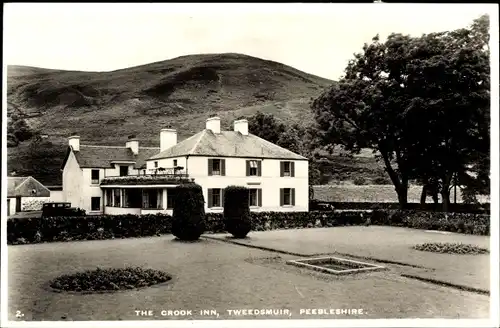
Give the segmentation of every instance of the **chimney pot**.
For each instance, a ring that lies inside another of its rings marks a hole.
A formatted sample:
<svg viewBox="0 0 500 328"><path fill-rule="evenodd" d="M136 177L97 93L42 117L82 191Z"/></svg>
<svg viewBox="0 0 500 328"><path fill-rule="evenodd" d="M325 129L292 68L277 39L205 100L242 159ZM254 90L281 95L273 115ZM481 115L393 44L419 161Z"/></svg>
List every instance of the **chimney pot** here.
<svg viewBox="0 0 500 328"><path fill-rule="evenodd" d="M126 148L129 148L132 152L134 155L138 155L139 151L139 142L137 138L135 138L135 135L132 135L128 137L128 141L126 143Z"/></svg>
<svg viewBox="0 0 500 328"><path fill-rule="evenodd" d="M74 150L72 151L78 152L80 148L80 137L76 135L73 135L68 138L68 142L69 146Z"/></svg>
<svg viewBox="0 0 500 328"><path fill-rule="evenodd" d="M246 119L242 119L234 121L233 126L234 124L234 130L235 132L239 132L243 135L248 135L248 120Z"/></svg>
<svg viewBox="0 0 500 328"><path fill-rule="evenodd" d="M174 129L169 128L165 128L161 130L160 135L160 152L162 152L169 148L170 148L177 144L177 131Z"/></svg>
<svg viewBox="0 0 500 328"><path fill-rule="evenodd" d="M221 130L220 125L220 117L216 116L212 117L211 117L206 120L206 129L211 131L216 134L220 134Z"/></svg>

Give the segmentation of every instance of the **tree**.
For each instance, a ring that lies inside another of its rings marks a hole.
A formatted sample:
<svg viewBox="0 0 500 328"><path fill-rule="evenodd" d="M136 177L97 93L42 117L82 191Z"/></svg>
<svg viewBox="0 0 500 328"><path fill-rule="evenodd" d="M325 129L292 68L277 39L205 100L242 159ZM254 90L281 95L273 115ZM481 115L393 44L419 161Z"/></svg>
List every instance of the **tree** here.
<svg viewBox="0 0 500 328"><path fill-rule="evenodd" d="M281 122L276 119L272 114L265 114L259 111L248 119L249 132L272 143L277 143L280 138L282 133L286 131L286 126Z"/></svg>
<svg viewBox="0 0 500 328"><path fill-rule="evenodd" d="M181 240L192 241L198 239L205 230L205 221L204 200L201 186L194 183L187 183L179 185L175 188L173 212L172 217L172 234Z"/></svg>
<svg viewBox="0 0 500 328"><path fill-rule="evenodd" d="M351 153L358 153L363 148L370 148L378 152L378 156L384 161L386 171L395 187L401 207L405 207L407 203L407 191L411 172L408 157L408 146L405 142L404 134L406 123L403 115L407 100L404 95L403 79L404 75L404 55L409 47L410 37L394 34L388 38L385 44L379 42L378 36L374 37L371 45L365 44L363 48L363 53L356 54L354 59L350 61L347 67L345 76L337 83L313 101L312 107L319 129L320 142L324 145L331 146L338 144Z"/></svg>
<svg viewBox="0 0 500 328"><path fill-rule="evenodd" d="M451 185L454 175L462 183L470 183L470 176L466 172L473 167L484 167L489 146L489 53L484 43L487 38L485 17L481 17L468 28L459 30L413 37L392 33L383 44L377 36L348 64L345 76L313 102L312 107L320 129L320 135L323 145L339 144L352 153L358 152L362 148L371 148L377 151L396 190L401 207L406 207L408 182L417 178L434 197L438 190L441 194L445 211L448 205ZM484 39L480 42L472 36L478 35Z"/></svg>

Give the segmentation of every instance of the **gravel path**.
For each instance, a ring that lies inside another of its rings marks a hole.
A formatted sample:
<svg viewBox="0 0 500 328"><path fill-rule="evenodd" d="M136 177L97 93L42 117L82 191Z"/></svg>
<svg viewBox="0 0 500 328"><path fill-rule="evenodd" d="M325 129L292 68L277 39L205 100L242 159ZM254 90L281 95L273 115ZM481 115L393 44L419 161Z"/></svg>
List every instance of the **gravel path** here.
<svg viewBox="0 0 500 328"><path fill-rule="evenodd" d="M144 319L134 311L153 311L150 319L215 319L217 316L199 316L199 310L216 310L220 319L293 319L342 318L346 319L405 318L486 318L489 314L489 297L404 278L393 272L381 272L338 278L301 269L285 264L285 260L297 257L283 255L279 258L267 259L278 254L206 239L196 243L183 243L174 241L172 236L148 238L41 244L8 247L9 319L14 320L16 311L22 311L24 320L124 320ZM98 267L141 266L165 271L174 276L170 284L157 287L106 294L76 295L52 292L44 286L48 281L60 275ZM363 314L340 315L336 314L319 315L300 313L300 309L363 309ZM277 316L263 315L231 315L228 310L242 309L285 309L289 311ZM161 310L192 310L192 315L174 317L161 315Z"/></svg>

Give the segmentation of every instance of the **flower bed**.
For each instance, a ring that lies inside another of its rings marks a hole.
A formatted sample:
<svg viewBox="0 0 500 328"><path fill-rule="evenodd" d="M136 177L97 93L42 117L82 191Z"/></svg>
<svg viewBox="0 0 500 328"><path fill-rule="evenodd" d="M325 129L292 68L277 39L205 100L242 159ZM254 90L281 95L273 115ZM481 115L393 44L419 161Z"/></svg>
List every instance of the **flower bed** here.
<svg viewBox="0 0 500 328"><path fill-rule="evenodd" d="M114 291L141 288L167 282L172 278L164 272L150 269L136 268L129 267L122 269L102 269L98 268L94 270L89 270L79 273L68 275L63 275L53 280L48 284L56 291L68 291L88 293Z"/></svg>
<svg viewBox="0 0 500 328"><path fill-rule="evenodd" d="M421 229L447 231L480 235L489 235L490 216L482 214L420 212L410 211L402 211L378 210L370 212L348 211L275 212L251 212L251 219L252 231L322 227L329 227L366 224L396 226ZM155 236L171 233L172 223L171 216L162 214L141 215L133 215L68 217L38 218L12 218L7 221L7 238L8 244L27 244L45 242L82 240L93 240ZM205 217L205 233L219 233L224 232L223 214L207 213Z"/></svg>
<svg viewBox="0 0 500 328"><path fill-rule="evenodd" d="M413 248L420 251L434 252L438 253L459 254L469 255L486 254L490 252L487 249L481 248L477 246L469 244L455 243L426 243L420 244L414 246Z"/></svg>

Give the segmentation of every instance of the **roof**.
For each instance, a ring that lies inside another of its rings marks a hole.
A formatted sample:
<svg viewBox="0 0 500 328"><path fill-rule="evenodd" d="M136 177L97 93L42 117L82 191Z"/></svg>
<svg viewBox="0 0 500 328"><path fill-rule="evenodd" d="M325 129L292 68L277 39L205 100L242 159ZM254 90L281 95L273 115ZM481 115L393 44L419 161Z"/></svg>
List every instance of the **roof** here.
<svg viewBox="0 0 500 328"><path fill-rule="evenodd" d="M8 177L8 197L50 197L50 190L48 189L36 179L30 176L26 177Z"/></svg>
<svg viewBox="0 0 500 328"><path fill-rule="evenodd" d="M184 140L164 151L149 158L150 160L183 156L189 155L221 157L269 158L278 159L308 160L307 158L292 152L263 139L252 134L244 135L239 132L233 131L221 131L221 133L215 134L210 130L206 129Z"/></svg>
<svg viewBox="0 0 500 328"><path fill-rule="evenodd" d="M146 160L160 151L160 148L156 147L139 147L138 155L134 155L130 149L126 147L114 146L106 146L80 145L79 151L73 152L81 168L109 168L113 167L112 162L135 162L134 168L139 169L145 167ZM71 149L69 146L62 168L64 166L69 155Z"/></svg>

